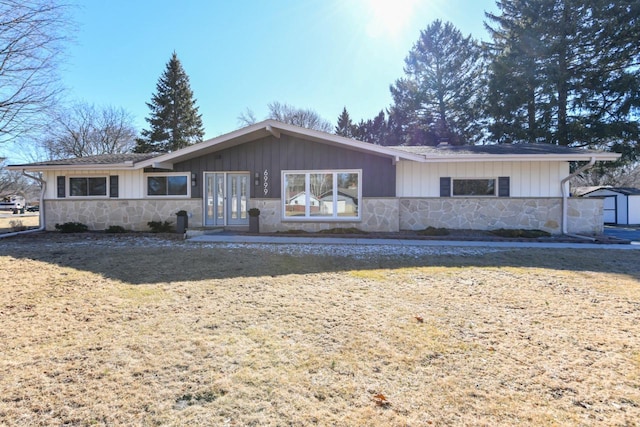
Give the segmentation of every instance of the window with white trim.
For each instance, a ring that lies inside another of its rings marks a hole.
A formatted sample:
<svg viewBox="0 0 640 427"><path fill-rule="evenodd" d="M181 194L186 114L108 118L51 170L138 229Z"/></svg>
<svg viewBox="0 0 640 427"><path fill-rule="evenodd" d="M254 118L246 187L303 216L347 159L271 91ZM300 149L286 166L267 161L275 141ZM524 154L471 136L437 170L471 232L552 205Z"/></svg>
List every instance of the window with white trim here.
<svg viewBox="0 0 640 427"><path fill-rule="evenodd" d="M289 171L283 172L283 219L292 220L359 220L361 214L360 210L361 202L361 170L347 170L345 171Z"/></svg>
<svg viewBox="0 0 640 427"><path fill-rule="evenodd" d="M69 177L69 197L98 197L102 196L105 197L108 195L107 176L102 176L98 177Z"/></svg>
<svg viewBox="0 0 640 427"><path fill-rule="evenodd" d="M185 173L181 173L177 174L152 174L146 175L146 195L149 197L160 197L179 196L188 197L190 192L189 179L189 175Z"/></svg>

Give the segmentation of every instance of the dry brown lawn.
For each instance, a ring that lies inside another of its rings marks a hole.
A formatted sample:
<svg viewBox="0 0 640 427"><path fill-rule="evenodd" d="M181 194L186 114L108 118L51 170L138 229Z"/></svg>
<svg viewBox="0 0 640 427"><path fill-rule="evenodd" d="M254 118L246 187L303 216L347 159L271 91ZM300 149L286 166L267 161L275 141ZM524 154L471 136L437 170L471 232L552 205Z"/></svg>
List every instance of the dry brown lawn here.
<svg viewBox="0 0 640 427"><path fill-rule="evenodd" d="M0 234L7 233L15 231L20 231L16 229L23 226L29 229L39 227L39 213L28 213L20 215L15 215L9 214L5 212L0 212Z"/></svg>
<svg viewBox="0 0 640 427"><path fill-rule="evenodd" d="M637 425L640 414L640 251L552 250L523 249L440 255L426 253L416 259L391 253L361 257L322 252L302 255L264 246L198 245L193 243L133 237L65 236L52 234L0 240L0 425L294 425L424 426L455 425Z"/></svg>

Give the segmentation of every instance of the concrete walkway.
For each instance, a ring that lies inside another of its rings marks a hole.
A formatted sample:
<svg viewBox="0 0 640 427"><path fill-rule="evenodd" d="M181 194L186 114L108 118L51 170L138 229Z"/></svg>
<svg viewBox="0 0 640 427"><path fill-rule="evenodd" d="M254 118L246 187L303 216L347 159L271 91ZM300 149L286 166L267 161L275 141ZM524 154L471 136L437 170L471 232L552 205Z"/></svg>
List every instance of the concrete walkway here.
<svg viewBox="0 0 640 427"><path fill-rule="evenodd" d="M629 244L607 244L552 242L534 242L476 241L449 241L427 240L386 239L364 238L309 237L273 236L261 236L253 235L217 233L218 234L202 235L189 238L188 242L200 243L269 244L299 244L316 245L320 244L331 245L395 245L400 246L479 247L521 248L594 249L640 250L640 243L636 242Z"/></svg>

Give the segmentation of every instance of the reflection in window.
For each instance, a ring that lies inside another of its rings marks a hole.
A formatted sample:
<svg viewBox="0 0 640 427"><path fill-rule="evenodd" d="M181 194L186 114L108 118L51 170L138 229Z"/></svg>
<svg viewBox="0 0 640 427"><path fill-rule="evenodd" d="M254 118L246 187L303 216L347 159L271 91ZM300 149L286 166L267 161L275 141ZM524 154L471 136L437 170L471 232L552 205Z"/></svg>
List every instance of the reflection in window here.
<svg viewBox="0 0 640 427"><path fill-rule="evenodd" d="M333 174L327 173L321 174L310 174L310 193L309 210L310 216L332 216L334 211L333 206Z"/></svg>
<svg viewBox="0 0 640 427"><path fill-rule="evenodd" d="M155 175L147 177L147 196L188 196L188 180L186 175L174 175L166 176Z"/></svg>
<svg viewBox="0 0 640 427"><path fill-rule="evenodd" d="M87 177L77 178L73 178L69 178L70 196L75 197L100 196L107 196L107 177Z"/></svg>
<svg viewBox="0 0 640 427"><path fill-rule="evenodd" d="M453 196L496 196L496 179L453 179Z"/></svg>
<svg viewBox="0 0 640 427"><path fill-rule="evenodd" d="M290 217L297 217L306 215L305 211L307 196L305 189L305 174L284 174L284 182L285 216Z"/></svg>
<svg viewBox="0 0 640 427"><path fill-rule="evenodd" d="M308 172L306 173L284 173L284 216L290 218L359 219L359 204L360 199L359 184L359 172Z"/></svg>

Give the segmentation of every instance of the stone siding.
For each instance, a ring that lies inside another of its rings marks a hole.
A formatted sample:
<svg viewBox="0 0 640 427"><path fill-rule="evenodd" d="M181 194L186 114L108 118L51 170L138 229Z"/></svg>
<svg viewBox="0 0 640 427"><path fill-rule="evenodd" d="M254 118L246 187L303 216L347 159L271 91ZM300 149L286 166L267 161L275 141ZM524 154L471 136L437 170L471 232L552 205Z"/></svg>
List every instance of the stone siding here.
<svg viewBox="0 0 640 427"><path fill-rule="evenodd" d="M592 235L599 235L604 233L604 199L574 198L569 198L567 212L567 229L568 233Z"/></svg>
<svg viewBox="0 0 640 427"><path fill-rule="evenodd" d="M318 222L296 221L282 221L282 202L278 199L255 199L251 200L251 206L260 209L260 231L267 233L281 231L300 230L312 232L335 228L356 228L369 232L397 232L399 228L399 200L394 198L387 198L373 199L367 198L362 201L362 221L330 221Z"/></svg>
<svg viewBox="0 0 640 427"><path fill-rule="evenodd" d="M68 222L79 222L88 226L90 230L103 230L113 225L123 226L126 230L139 231L145 231L150 230L146 222L153 221L169 221L175 224L177 211L184 210L189 214L189 227L202 227L202 199L164 199L160 200L134 199L121 200L117 199L91 200L70 200L45 200L46 215L45 219L46 225L46 230L55 230L55 224L60 224Z"/></svg>
<svg viewBox="0 0 640 427"><path fill-rule="evenodd" d="M347 228L352 227L369 232L396 232L400 230L420 230L429 226L453 229L473 229L480 230L504 228L519 229L540 229L555 234L561 234L561 198L469 198L465 199L449 198L367 198L362 201L362 221L326 221L322 222L282 221L281 213L282 205L280 199L252 199L249 206L260 209L260 231L267 233L280 231L301 230L312 232L333 228ZM119 225L131 231L145 231L149 229L147 221L176 221L175 212L185 209L189 215L189 228L203 227L202 199L168 199L156 200L142 199L70 200L45 200L46 230L55 230L55 224L74 221L85 224L92 230L103 230L112 225ZM603 233L603 200L599 198L568 198L568 233L595 235Z"/></svg>
<svg viewBox="0 0 640 427"><path fill-rule="evenodd" d="M554 234L561 234L562 198L422 198L418 199L400 199L400 230L420 230L430 226L438 228L487 230L504 228L509 229L539 229ZM585 203L585 199L568 199L568 232L593 235L603 233L603 218L602 203Z"/></svg>

